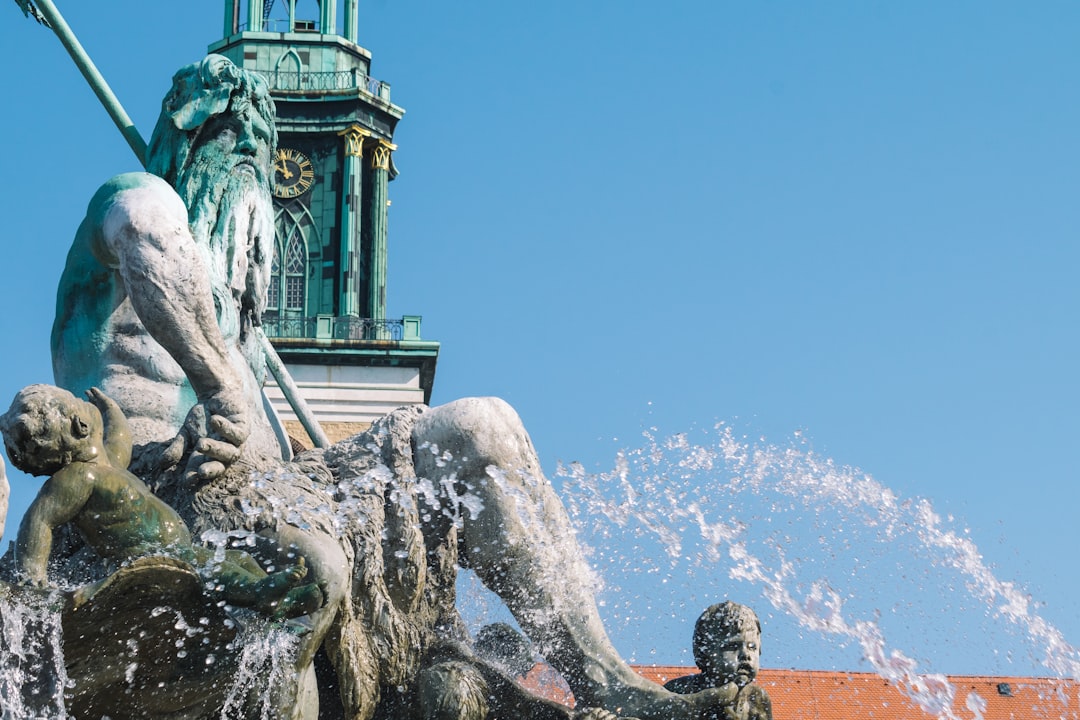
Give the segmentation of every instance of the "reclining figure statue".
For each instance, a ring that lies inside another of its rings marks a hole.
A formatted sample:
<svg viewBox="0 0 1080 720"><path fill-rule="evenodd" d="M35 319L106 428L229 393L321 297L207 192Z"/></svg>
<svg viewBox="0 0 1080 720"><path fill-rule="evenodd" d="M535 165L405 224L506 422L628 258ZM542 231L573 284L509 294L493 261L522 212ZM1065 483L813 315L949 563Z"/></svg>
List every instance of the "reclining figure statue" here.
<svg viewBox="0 0 1080 720"><path fill-rule="evenodd" d="M290 551L303 556L325 602L310 614L310 631L299 639L296 687L280 689L279 712L285 718L317 718L320 689L315 669L336 674L322 700L340 705L343 717L485 717L488 706L467 708L462 673L436 671L457 668L480 683L502 687L499 674L468 651L454 604L456 567L470 567L506 604L526 634L571 686L583 713L658 719L711 717L734 697L721 687L686 696L672 693L639 677L617 654L601 625L590 578L564 508L543 473L528 435L512 408L496 398L469 398L436 408L399 408L360 436L289 460L260 398L265 366L259 335L274 248L270 162L276 143L274 106L263 80L217 55L177 71L151 140L147 171L113 177L95 194L73 243L59 289L53 335L54 374L57 384L78 395L96 386L115 400L128 418L136 447L132 470L180 514L196 536L206 530L256 533L261 545L252 553ZM507 705L524 717L559 717L559 711L538 700L516 699Z"/></svg>

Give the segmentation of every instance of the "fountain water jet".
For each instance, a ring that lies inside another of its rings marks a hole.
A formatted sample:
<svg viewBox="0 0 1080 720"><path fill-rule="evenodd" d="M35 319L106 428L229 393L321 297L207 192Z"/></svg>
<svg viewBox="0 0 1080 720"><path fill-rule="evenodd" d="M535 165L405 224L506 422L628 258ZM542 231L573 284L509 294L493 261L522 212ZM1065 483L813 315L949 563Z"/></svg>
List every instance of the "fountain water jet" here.
<svg viewBox="0 0 1080 720"><path fill-rule="evenodd" d="M57 609L58 600L55 595L24 593L9 595L0 590L0 668L0 720L35 720L42 717L51 720L64 720L68 717L63 693L69 684L63 658L60 615ZM48 683L40 683L41 678L48 678Z"/></svg>
<svg viewBox="0 0 1080 720"><path fill-rule="evenodd" d="M717 572L727 566L727 578L755 584L769 604L801 629L858 648L861 658L934 716L953 718L953 690L942 674L929 671L902 650L889 647L881 609L861 596L874 593L882 572L899 571L901 596L923 582L922 591L945 591L962 584L975 611L991 619L1004 619L1022 637L1032 658L1056 677L1080 678L1080 651L1034 608L1032 599L1016 583L999 579L983 559L968 531L941 517L928 499L905 499L863 471L839 465L813 451L799 432L787 447L739 436L729 424L721 423L705 433L703 441L692 441L690 432L661 437L655 428L644 433L643 447L619 452L611 471L590 474L579 463L559 467L563 498L596 567L622 571L605 573L613 586L607 594L620 601L650 580L642 576L663 575L661 586L682 573L703 588L708 601L738 592ZM642 610L622 603L623 625L644 624ZM654 592L644 601L655 614L679 614L661 605ZM621 537L634 540L634 550L623 555L610 546ZM768 665L774 635L767 625L764 640ZM980 717L977 699L968 702L973 717ZM692 617L697 608L680 608L683 617ZM867 560L886 567L864 570ZM653 561L636 567L648 555Z"/></svg>

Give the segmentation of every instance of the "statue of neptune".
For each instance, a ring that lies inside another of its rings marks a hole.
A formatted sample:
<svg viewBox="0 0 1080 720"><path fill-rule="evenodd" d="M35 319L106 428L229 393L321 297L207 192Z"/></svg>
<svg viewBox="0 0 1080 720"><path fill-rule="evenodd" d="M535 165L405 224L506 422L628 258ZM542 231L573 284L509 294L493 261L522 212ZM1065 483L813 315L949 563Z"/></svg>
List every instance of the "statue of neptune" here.
<svg viewBox="0 0 1080 720"><path fill-rule="evenodd" d="M258 335L273 252L271 155L276 144L273 103L263 80L216 55L177 71L151 141L147 171L111 178L95 195L73 243L59 289L52 344L56 383L79 395L95 385L118 402L129 421L140 456L132 467L198 528L248 528L305 557L326 599L301 644L297 665L299 684L281 704L286 717L317 718L318 689L312 664L321 647L335 670L346 718L391 716L395 692L422 698L426 689L401 688L440 640L458 639L452 617L454 567L467 565L505 602L526 633L571 685L579 705L642 718L697 718L725 703L721 690L678 696L642 679L619 657L602 627L586 567L564 509L543 473L530 440L514 410L498 399L466 399L439 407L394 412L364 438L287 462L260 395L265 365ZM283 503L311 507L320 502L352 514L347 529L321 518L301 522L274 509ZM376 473L382 484L351 505L339 489L376 464L391 470L392 478Z"/></svg>

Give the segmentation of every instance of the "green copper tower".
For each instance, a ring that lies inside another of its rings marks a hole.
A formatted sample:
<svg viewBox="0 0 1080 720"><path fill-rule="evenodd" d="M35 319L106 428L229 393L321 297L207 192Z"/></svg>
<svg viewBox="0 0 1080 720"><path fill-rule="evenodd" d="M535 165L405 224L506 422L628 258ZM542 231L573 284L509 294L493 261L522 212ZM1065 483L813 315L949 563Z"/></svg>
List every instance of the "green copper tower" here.
<svg viewBox="0 0 1080 720"><path fill-rule="evenodd" d="M277 107L279 142L275 155L275 197L276 249L264 328L321 424L333 440L353 433L397 406L430 401L439 343L420 339L420 316L387 317L389 182L395 178L393 133L405 110L390 101L390 85L371 76L371 53L358 44L358 0L224 0L224 38L208 48L265 77ZM304 437L289 408L274 387L267 392L293 437Z"/></svg>

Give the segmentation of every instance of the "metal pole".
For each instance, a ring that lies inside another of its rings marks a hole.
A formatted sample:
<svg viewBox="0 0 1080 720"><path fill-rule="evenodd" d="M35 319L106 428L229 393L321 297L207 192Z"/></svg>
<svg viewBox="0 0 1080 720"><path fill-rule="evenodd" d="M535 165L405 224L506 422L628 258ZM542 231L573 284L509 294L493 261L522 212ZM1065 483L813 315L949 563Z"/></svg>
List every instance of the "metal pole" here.
<svg viewBox="0 0 1080 720"><path fill-rule="evenodd" d="M302 425L317 448L326 448L330 446L331 442L304 401L297 386L270 342L261 328L254 328L265 353L267 366L285 397L289 402Z"/></svg>
<svg viewBox="0 0 1080 720"><path fill-rule="evenodd" d="M121 132L141 164L145 167L146 161L147 145L109 86L87 54L51 0L35 0L39 10L48 22L99 99Z"/></svg>

